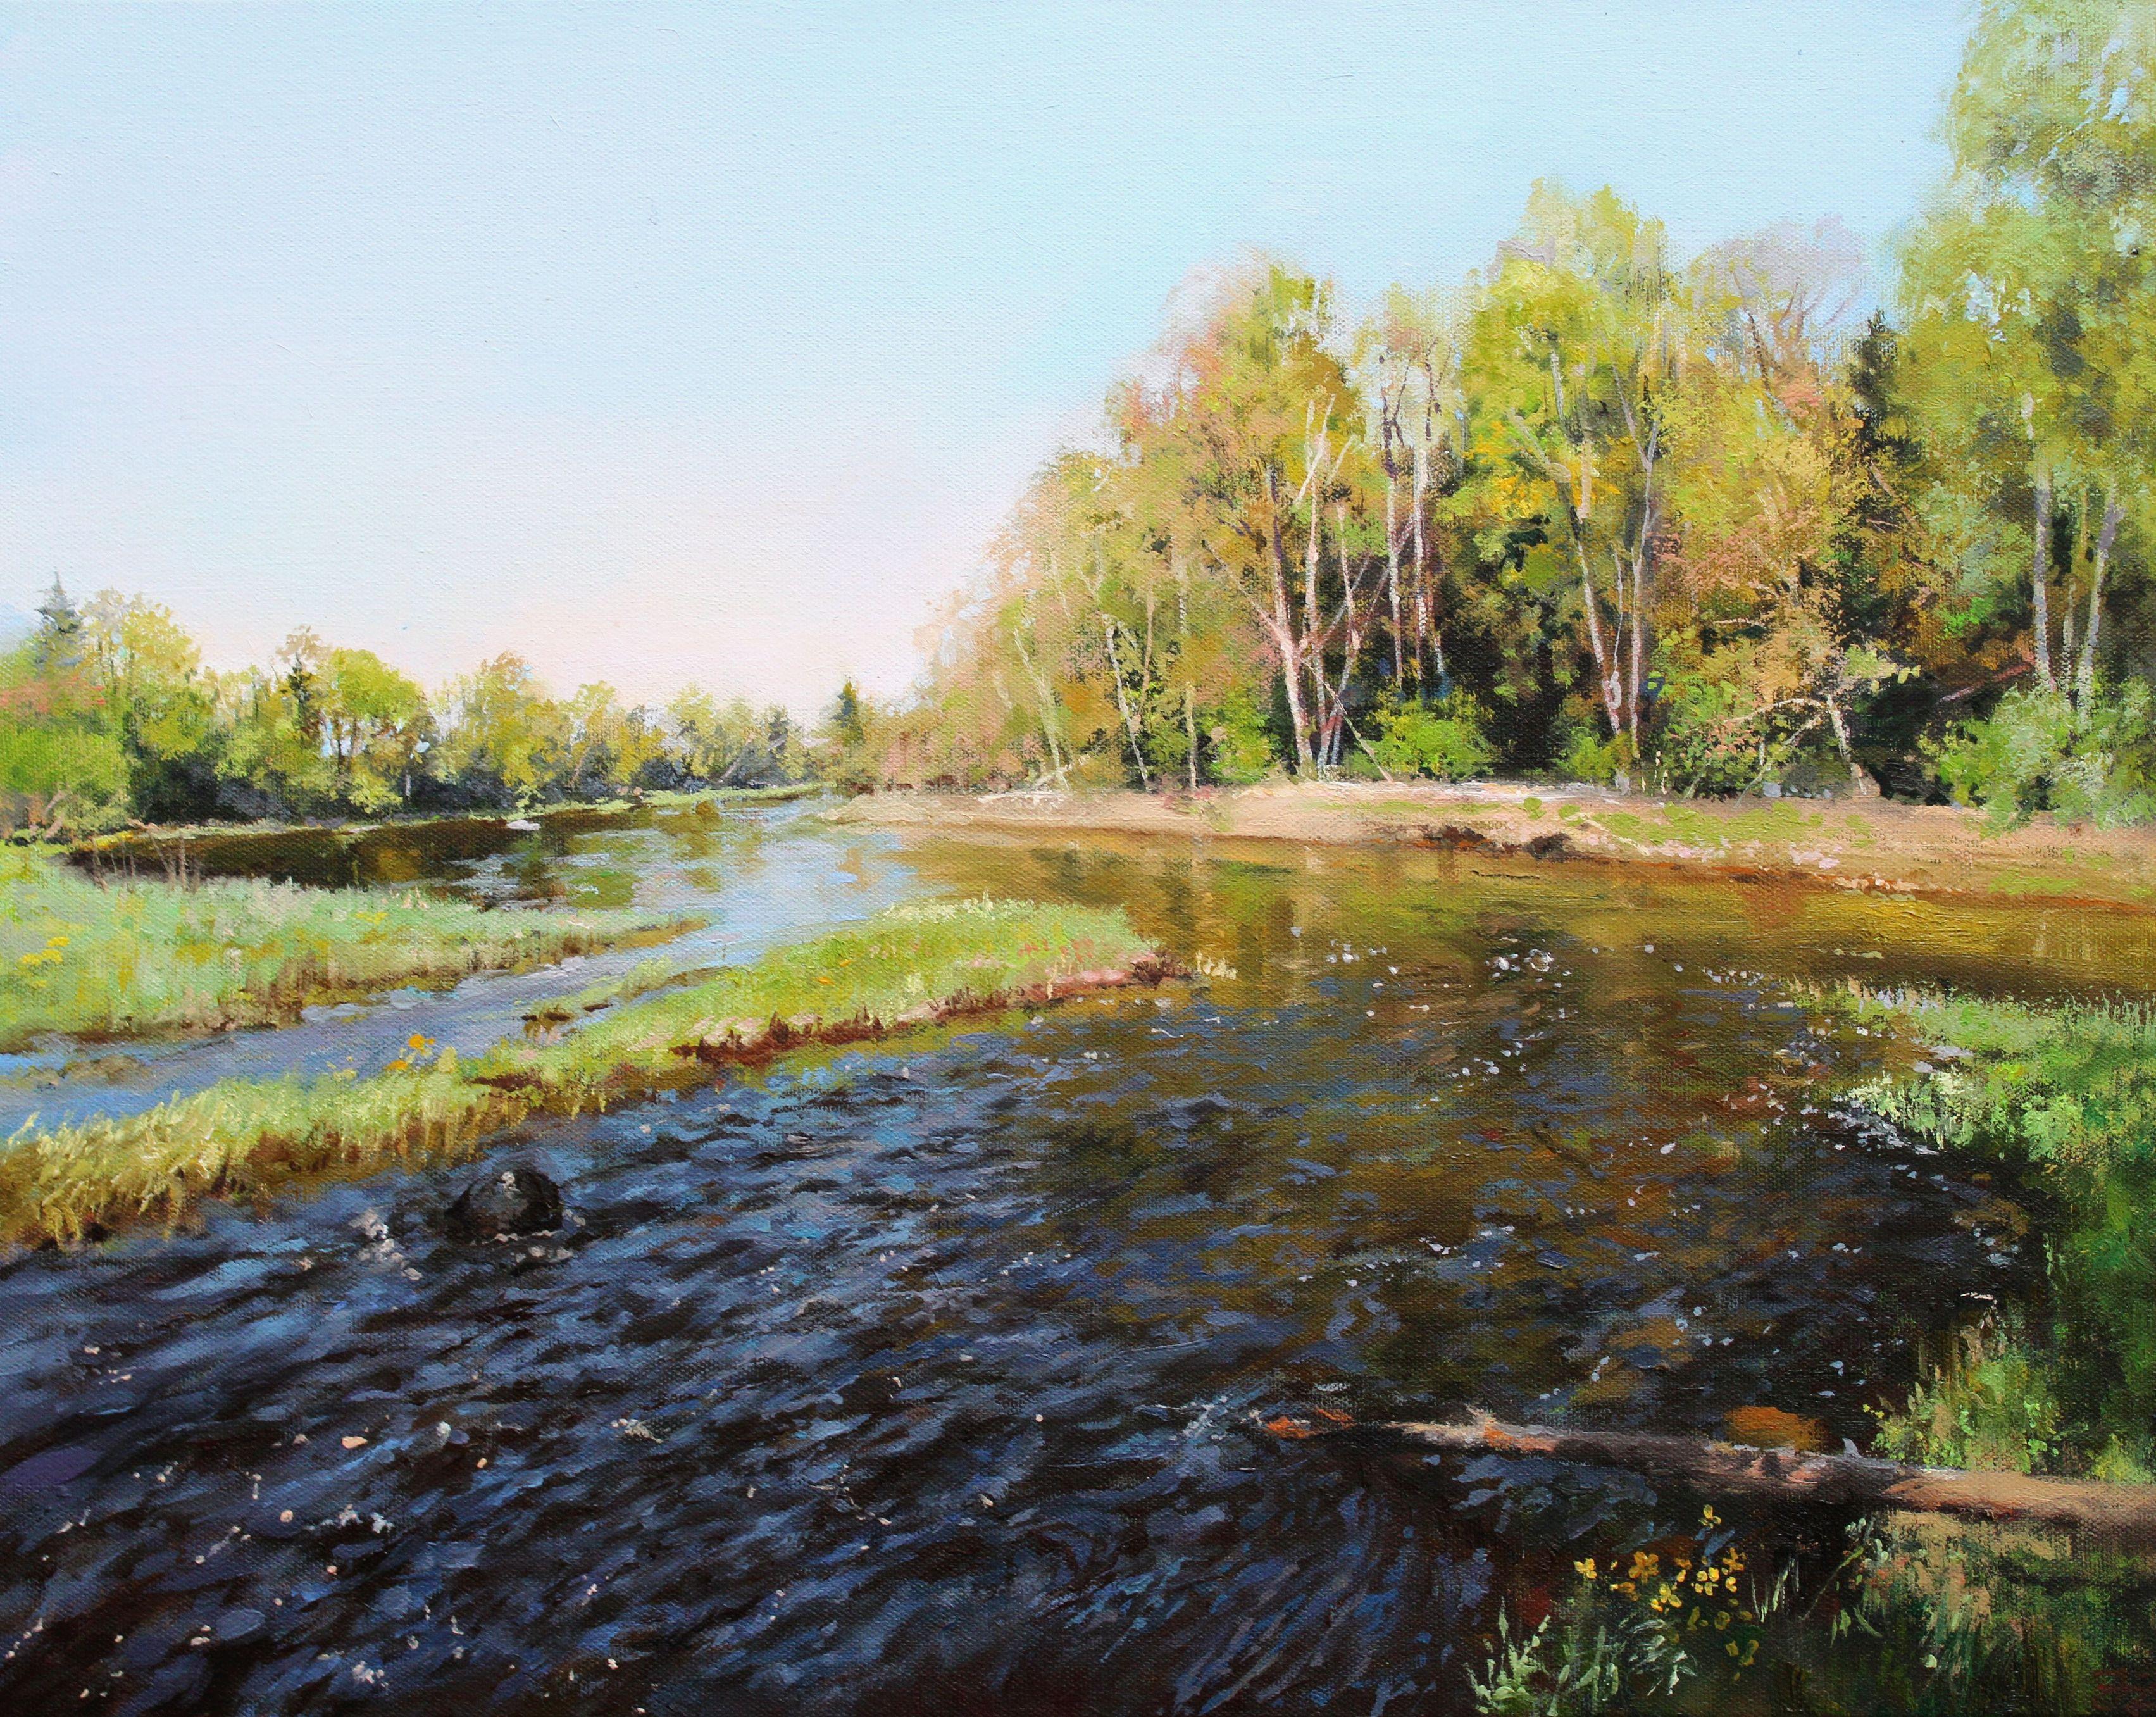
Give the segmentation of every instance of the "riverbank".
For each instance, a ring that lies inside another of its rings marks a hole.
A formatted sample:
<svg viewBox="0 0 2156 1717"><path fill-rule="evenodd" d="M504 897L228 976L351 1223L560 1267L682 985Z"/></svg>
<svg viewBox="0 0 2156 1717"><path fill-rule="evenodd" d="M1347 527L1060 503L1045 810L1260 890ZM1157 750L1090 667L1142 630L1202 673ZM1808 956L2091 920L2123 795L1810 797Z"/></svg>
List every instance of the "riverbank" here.
<svg viewBox="0 0 2156 1717"><path fill-rule="evenodd" d="M2058 825L2044 817L2019 830L1994 831L1978 811L1878 800L1663 800L1582 786L1531 784L1286 783L1173 796L1131 793L889 794L862 796L826 813L843 821L959 835L972 830L1053 834L1105 832L1346 845L1416 845L1541 861L1595 860L1755 879L1784 878L1857 890L2156 908L2156 830Z"/></svg>
<svg viewBox="0 0 2156 1717"><path fill-rule="evenodd" d="M1921 1044L1925 1057L1908 1076L1879 1080L1853 1092L1853 1100L1928 1148L2006 1181L2051 1216L2049 1316L2035 1319L1989 1318L1941 1355L1906 1411L1882 1421L1882 1447L1902 1457L2026 1472L2066 1472L2156 1483L2156 1345L2145 1314L2156 1284L2156 1248L2146 1218L2156 1204L2156 1009L2145 1000L2049 1005L1927 993L1855 991L1825 999L1830 1010Z"/></svg>
<svg viewBox="0 0 2156 1717"><path fill-rule="evenodd" d="M536 1112L575 1114L709 1077L711 1065L754 1062L799 1045L858 1041L931 1021L1159 978L1167 968L1120 911L979 901L911 906L672 989L639 986L639 999L614 1005L556 1040L507 1043L470 1063L415 1035L408 1053L379 1076L225 1082L143 1113L15 1139L0 1151L0 1245L73 1244L125 1223L174 1224L205 1197L254 1198L287 1183L331 1175L352 1175L467 1153Z"/></svg>
<svg viewBox="0 0 2156 1717"><path fill-rule="evenodd" d="M607 948L659 943L694 924L694 919L624 911L500 912L418 891L327 891L266 882L199 881L183 887L161 882L94 881L49 853L0 851L0 1052L18 1051L51 1032L90 1041L207 1032L295 1021L308 1006L351 1000L398 987L445 987L480 971L523 969Z"/></svg>
<svg viewBox="0 0 2156 1717"><path fill-rule="evenodd" d="M94 868L110 863L124 863L129 854L177 868L185 845L248 840L272 841L291 834L357 839L395 831L427 830L461 824L511 829L527 825L540 828L564 820L578 825L647 810L679 811L785 804L821 796L829 789L821 782L806 782L767 787L654 790L633 798L561 802L521 812L470 810L382 818L287 822L270 820L180 825L146 825L100 833L56 848L40 843L41 850L68 851Z"/></svg>

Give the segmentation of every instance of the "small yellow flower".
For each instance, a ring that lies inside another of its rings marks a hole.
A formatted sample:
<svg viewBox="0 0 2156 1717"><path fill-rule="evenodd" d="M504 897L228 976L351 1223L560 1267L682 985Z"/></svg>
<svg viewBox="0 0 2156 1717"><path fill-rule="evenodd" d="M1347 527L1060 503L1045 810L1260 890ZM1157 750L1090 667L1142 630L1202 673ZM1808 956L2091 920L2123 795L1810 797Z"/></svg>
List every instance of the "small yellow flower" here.
<svg viewBox="0 0 2156 1717"><path fill-rule="evenodd" d="M408 1069L411 1063L403 1056L398 1056L388 1064L388 1071L404 1071Z"/></svg>
<svg viewBox="0 0 2156 1717"><path fill-rule="evenodd" d="M1704 1524L1711 1527L1720 1524L1721 1518L1711 1504L1702 1509L1702 1520Z"/></svg>
<svg viewBox="0 0 2156 1717"><path fill-rule="evenodd" d="M1594 1581L1597 1576L1597 1564L1592 1557L1574 1562L1574 1570L1589 1582Z"/></svg>

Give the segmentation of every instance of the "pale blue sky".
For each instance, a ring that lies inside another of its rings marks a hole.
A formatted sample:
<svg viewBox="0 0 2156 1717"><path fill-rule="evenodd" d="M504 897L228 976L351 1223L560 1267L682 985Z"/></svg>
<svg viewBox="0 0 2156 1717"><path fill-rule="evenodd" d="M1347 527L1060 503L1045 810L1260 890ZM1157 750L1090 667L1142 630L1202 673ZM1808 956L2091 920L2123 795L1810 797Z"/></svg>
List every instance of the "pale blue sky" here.
<svg viewBox="0 0 2156 1717"><path fill-rule="evenodd" d="M1875 242L1905 218L1940 160L1932 127L1966 18L1945 0L1700 0L1455 3L563 6L295 3L0 8L0 605L28 609L56 571L80 591L111 584L169 602L222 666L264 655L296 624L373 648L434 682L501 648L524 650L562 689L596 676L645 697L690 680L811 707L848 671L898 690L931 602L963 581L1031 467L1094 421L1102 390L1155 334L1165 300L1189 271L1265 246L1336 275L1352 305L1397 279L1432 285L1486 261L1541 174L1617 188L1666 220L1683 250L1778 221L1837 215Z"/></svg>

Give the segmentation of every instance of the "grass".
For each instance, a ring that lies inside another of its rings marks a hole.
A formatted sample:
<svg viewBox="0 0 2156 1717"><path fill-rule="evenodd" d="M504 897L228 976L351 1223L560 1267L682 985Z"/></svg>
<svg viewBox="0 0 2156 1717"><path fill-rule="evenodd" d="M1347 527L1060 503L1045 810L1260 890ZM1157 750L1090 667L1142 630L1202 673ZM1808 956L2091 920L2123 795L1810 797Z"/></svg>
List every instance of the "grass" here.
<svg viewBox="0 0 2156 1717"><path fill-rule="evenodd" d="M629 912L491 911L413 892L330 891L258 882L96 882L46 852L0 850L0 1050L20 1049L46 1032L95 1040L209 1031L292 1020L310 1004L340 1001L402 985L446 985L476 971L531 966L612 945L663 939L688 923Z"/></svg>
<svg viewBox="0 0 2156 1717"><path fill-rule="evenodd" d="M676 988L650 988L640 999L616 1005L554 1042L510 1042L467 1064L416 1039L407 1067L372 1077L225 1082L140 1114L16 1137L0 1154L0 1243L76 1243L129 1222L175 1223L205 1196L254 1197L285 1184L470 1154L490 1135L536 1113L578 1113L710 1077L708 1063L758 1059L797 1043L858 1040L962 1012L1025 1002L1158 973L1159 960L1119 911L982 901L907 907Z"/></svg>
<svg viewBox="0 0 2156 1717"><path fill-rule="evenodd" d="M1861 1020L1910 1031L1947 1060L1909 1079L1880 1082L1858 1093L1868 1107L1933 1144L2030 1164L2077 1170L2101 1178L2156 1152L2156 1007L2142 1001L2069 1003L2047 1006L1923 992L1853 992L1840 1005Z"/></svg>
<svg viewBox="0 0 2156 1717"><path fill-rule="evenodd" d="M2156 1294L2156 1007L2143 1000L2039 1005L1931 994L1851 993L1835 1004L1861 1020L1894 1026L1926 1046L1931 1059L1910 1077L1881 1080L1856 1092L1858 1100L1910 1135L1944 1151L2001 1165L2044 1211L2049 1299L2041 1321L1984 1332L1981 1346L1940 1366L1881 1433L1912 1456L2143 1478L2156 1464L2156 1330L2147 1313Z"/></svg>

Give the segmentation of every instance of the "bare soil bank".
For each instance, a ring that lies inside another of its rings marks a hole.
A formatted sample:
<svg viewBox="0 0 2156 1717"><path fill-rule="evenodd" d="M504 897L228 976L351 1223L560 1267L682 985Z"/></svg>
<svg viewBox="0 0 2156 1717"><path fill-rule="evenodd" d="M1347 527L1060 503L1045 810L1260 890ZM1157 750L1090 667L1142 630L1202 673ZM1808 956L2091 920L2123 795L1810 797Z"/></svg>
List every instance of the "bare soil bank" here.
<svg viewBox="0 0 2156 1717"><path fill-rule="evenodd" d="M1954 807L1922 807L1878 800L1661 800L1587 787L1491 783L1468 784L1327 783L1281 784L1166 797L1135 793L880 794L854 799L827 813L839 820L962 834L968 830L1124 833L1359 845L1412 844L1545 860L1639 863L1741 876L1805 879L1845 888L2156 908L2156 830L2106 830L2040 820L2016 830L1993 832L1979 814Z"/></svg>

